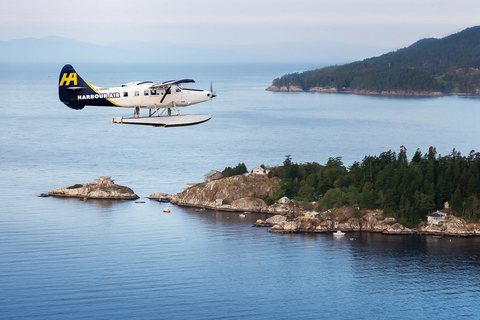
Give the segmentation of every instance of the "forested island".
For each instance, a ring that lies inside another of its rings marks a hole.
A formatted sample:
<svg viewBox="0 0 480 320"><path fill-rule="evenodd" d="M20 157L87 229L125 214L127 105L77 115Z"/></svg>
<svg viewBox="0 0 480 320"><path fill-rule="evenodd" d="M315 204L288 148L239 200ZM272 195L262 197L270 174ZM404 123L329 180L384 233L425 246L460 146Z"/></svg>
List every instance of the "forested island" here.
<svg viewBox="0 0 480 320"><path fill-rule="evenodd" d="M287 74L279 78L274 79L271 86L266 90L291 92L298 91L323 92L338 92L362 94L387 95L423 95L427 96L444 95L480 95L480 26L475 26L441 39L431 38L420 40L408 47L376 57L342 65L336 65L305 72Z"/></svg>
<svg viewBox="0 0 480 320"><path fill-rule="evenodd" d="M177 205L199 207L215 210L260 212L277 215L271 219L256 222L255 226L268 226L272 232L331 232L337 230L379 232L390 234L423 234L465 236L480 235L480 153L472 150L466 157L454 149L449 155L441 156L433 146L425 153L417 149L412 158L408 159L406 148L402 146L398 153L389 150L376 156L365 156L361 162L355 162L346 168L341 157L331 157L324 165L314 162L299 164L292 161L288 154L281 166L265 168L268 173L248 173L244 162L233 168L227 167L224 171L228 177L197 184L171 197L171 202ZM442 215L442 223L431 223L426 220Z"/></svg>

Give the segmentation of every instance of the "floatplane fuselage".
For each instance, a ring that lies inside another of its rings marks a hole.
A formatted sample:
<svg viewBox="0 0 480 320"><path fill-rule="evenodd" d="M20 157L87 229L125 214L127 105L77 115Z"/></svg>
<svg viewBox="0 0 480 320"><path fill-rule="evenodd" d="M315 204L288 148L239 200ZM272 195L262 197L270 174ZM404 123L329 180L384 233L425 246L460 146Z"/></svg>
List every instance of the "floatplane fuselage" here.
<svg viewBox="0 0 480 320"><path fill-rule="evenodd" d="M64 104L73 109L80 110L87 106L101 106L133 108L134 112L133 118L109 118L110 122L117 123L138 124L158 126L183 126L196 124L207 121L212 117L209 115L180 115L178 108L188 106L207 101L217 96L211 91L183 88L179 85L196 82L191 79L174 80L161 83L154 83L150 81L129 82L119 87L101 87L90 84L79 76L71 65L66 65L62 68L59 78L59 98ZM148 116L142 118L140 109L149 109Z"/></svg>

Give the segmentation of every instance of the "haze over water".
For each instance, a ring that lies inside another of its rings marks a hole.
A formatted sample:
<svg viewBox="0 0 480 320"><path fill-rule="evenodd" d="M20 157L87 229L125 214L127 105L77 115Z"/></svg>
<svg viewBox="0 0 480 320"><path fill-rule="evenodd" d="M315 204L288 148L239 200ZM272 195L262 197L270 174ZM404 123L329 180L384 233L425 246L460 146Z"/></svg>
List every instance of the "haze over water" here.
<svg viewBox="0 0 480 320"><path fill-rule="evenodd" d="M222 65L73 65L87 82L103 86L116 86L130 81L151 80L155 82L181 78L193 78L198 82L188 87L208 89L212 80L217 97L213 101L180 109L183 114L212 114L212 119L204 124L182 128L159 128L110 124L107 116L131 115L130 109L88 107L80 111L71 110L57 100L58 73L63 65L0 65L0 163L2 171L0 182L0 319L106 319L129 318L158 319L262 319L317 318L346 319L475 318L478 312L480 241L476 238L441 238L355 234L338 240L329 235L290 235L270 234L264 229L251 227L254 221L265 216L253 215L241 218L236 214L173 207L170 215L162 212L164 205L148 200L144 204L132 202L81 201L73 199L37 198L38 194L60 187L92 181L100 176L111 176L118 184L130 186L141 198L155 192L175 193L182 191L185 183L200 182L210 169L220 170L244 162L249 170L258 165L280 165L288 154L298 163L315 161L323 164L331 157L341 156L346 166L365 157L406 146L410 158L418 147L425 153L431 145L443 156L454 148L464 154L479 149L479 99L459 97L425 98L388 98L336 94L276 93L264 91L274 78L286 73L311 69L317 65L230 64Z"/></svg>

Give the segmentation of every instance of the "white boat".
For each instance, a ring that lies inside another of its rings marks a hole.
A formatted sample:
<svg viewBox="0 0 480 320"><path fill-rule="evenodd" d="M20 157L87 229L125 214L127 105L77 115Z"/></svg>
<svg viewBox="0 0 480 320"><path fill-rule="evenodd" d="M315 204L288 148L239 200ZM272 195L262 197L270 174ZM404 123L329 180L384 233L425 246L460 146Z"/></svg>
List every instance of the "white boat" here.
<svg viewBox="0 0 480 320"><path fill-rule="evenodd" d="M243 218L247 216L244 214L239 214L239 217Z"/></svg>
<svg viewBox="0 0 480 320"><path fill-rule="evenodd" d="M166 208L162 210L164 211L162 212L166 213L170 213L170 209Z"/></svg>
<svg viewBox="0 0 480 320"><path fill-rule="evenodd" d="M332 234L335 236L343 236L346 234L343 232L338 230L338 231Z"/></svg>

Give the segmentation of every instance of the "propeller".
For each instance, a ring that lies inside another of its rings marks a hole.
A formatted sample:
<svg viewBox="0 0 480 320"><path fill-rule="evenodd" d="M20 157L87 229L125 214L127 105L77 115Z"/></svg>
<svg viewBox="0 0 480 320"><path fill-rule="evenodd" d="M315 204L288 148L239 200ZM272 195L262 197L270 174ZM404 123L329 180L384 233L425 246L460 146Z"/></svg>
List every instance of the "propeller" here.
<svg viewBox="0 0 480 320"><path fill-rule="evenodd" d="M210 92L212 93L212 97L210 98L213 98L217 96L214 92L213 89L213 84L211 81L210 86Z"/></svg>

